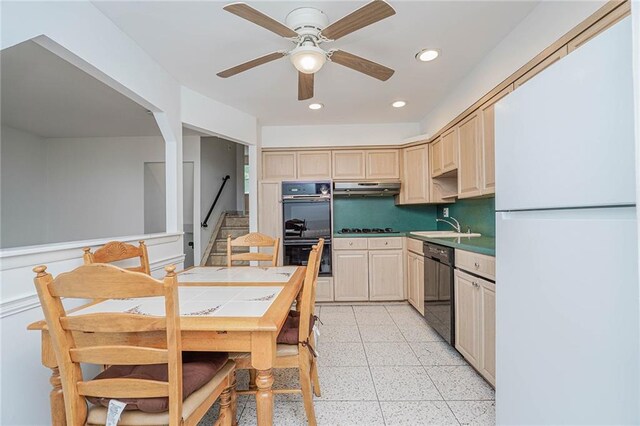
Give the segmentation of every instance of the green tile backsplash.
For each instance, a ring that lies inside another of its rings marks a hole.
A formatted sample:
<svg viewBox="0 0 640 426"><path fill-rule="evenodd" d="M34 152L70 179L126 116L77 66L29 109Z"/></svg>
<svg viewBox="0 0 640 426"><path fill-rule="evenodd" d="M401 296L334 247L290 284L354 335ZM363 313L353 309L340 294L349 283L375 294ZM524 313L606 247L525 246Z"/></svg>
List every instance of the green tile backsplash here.
<svg viewBox="0 0 640 426"><path fill-rule="evenodd" d="M449 207L449 216L452 216L461 223L462 232L466 232L468 226L472 232L480 233L484 236L495 237L495 198L486 198L484 199L467 199L459 200L455 203L442 205L437 206L437 218L443 218L443 207ZM450 226L442 222L438 222L437 230L452 230Z"/></svg>
<svg viewBox="0 0 640 426"><path fill-rule="evenodd" d="M436 230L436 205L423 205L395 206L394 197L372 197L346 198L338 197L333 200L334 231L336 232L343 228L383 228L390 227L399 232L417 230Z"/></svg>

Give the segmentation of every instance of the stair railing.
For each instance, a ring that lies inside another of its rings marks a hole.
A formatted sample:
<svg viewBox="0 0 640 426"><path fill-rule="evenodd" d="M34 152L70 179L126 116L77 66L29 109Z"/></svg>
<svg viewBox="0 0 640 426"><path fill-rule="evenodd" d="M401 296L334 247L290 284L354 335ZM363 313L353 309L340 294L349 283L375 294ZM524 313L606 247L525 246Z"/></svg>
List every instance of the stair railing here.
<svg viewBox="0 0 640 426"><path fill-rule="evenodd" d="M223 179L223 181L213 202L203 222L201 223L201 227L206 228L208 227L208 221L213 211L215 206L218 201L221 194L225 186L227 181L230 179L230 175L226 175Z"/></svg>

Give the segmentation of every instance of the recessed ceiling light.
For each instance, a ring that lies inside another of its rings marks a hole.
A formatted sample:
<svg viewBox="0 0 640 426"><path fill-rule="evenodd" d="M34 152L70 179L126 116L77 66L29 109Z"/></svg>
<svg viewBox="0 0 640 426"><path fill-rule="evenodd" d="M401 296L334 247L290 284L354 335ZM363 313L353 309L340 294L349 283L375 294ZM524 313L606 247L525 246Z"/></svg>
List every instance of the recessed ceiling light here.
<svg viewBox="0 0 640 426"><path fill-rule="evenodd" d="M319 103L313 103L308 106L310 110L318 110L322 108L323 108L323 104Z"/></svg>
<svg viewBox="0 0 640 426"><path fill-rule="evenodd" d="M395 108L401 108L405 106L406 105L406 101L399 100L392 103L392 106Z"/></svg>
<svg viewBox="0 0 640 426"><path fill-rule="evenodd" d="M422 50L415 55L416 59L420 61L425 62L431 61L435 59L439 56L440 51L438 49L428 48Z"/></svg>

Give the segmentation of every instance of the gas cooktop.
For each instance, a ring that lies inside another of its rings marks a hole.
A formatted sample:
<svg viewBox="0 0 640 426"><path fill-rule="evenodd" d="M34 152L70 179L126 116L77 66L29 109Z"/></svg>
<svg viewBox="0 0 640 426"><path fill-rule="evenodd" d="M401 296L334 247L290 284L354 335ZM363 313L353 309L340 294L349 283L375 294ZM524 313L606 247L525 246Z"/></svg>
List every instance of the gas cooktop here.
<svg viewBox="0 0 640 426"><path fill-rule="evenodd" d="M398 233L392 228L342 228L338 233L345 234L359 233L368 234L391 233Z"/></svg>

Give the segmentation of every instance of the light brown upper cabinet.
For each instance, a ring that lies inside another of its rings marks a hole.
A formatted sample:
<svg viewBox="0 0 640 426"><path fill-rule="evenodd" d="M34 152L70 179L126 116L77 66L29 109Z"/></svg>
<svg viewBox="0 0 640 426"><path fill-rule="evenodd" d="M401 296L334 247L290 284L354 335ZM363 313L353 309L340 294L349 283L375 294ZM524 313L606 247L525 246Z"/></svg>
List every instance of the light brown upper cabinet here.
<svg viewBox="0 0 640 426"><path fill-rule="evenodd" d="M416 204L429 202L429 176L428 145L424 144L403 149L403 159L402 182L399 204Z"/></svg>
<svg viewBox="0 0 640 426"><path fill-rule="evenodd" d="M458 147L457 128L454 127L442 135L442 173L444 174L457 169L458 167L458 153L459 145Z"/></svg>
<svg viewBox="0 0 640 426"><path fill-rule="evenodd" d="M562 58L568 54L568 49L566 44L558 50L539 63L530 70L523 75L514 82L514 88L517 88L548 67Z"/></svg>
<svg viewBox="0 0 640 426"><path fill-rule="evenodd" d="M279 181L292 179L296 179L297 175L296 166L296 152L262 152L262 168L263 180L275 181Z"/></svg>
<svg viewBox="0 0 640 426"><path fill-rule="evenodd" d="M431 176L434 177L438 176L442 174L443 167L442 162L442 138L441 138L434 142L429 145L429 154L431 169Z"/></svg>
<svg viewBox="0 0 640 426"><path fill-rule="evenodd" d="M333 179L366 179L365 164L365 151L361 150L345 150L343 151L332 151L332 157L333 161L332 168L332 175Z"/></svg>
<svg viewBox="0 0 640 426"><path fill-rule="evenodd" d="M510 85L491 99L485 104L480 109L482 120L482 143L483 147L482 158L482 194L491 194L495 193L495 104L513 90L511 85Z"/></svg>
<svg viewBox="0 0 640 426"><path fill-rule="evenodd" d="M297 177L302 180L321 179L331 179L331 151L299 151L297 154Z"/></svg>
<svg viewBox="0 0 640 426"><path fill-rule="evenodd" d="M399 150L393 149L385 149L383 150L347 150L333 151L332 177L337 180L352 179L400 179L399 154Z"/></svg>
<svg viewBox="0 0 640 426"><path fill-rule="evenodd" d="M480 126L480 115L478 110L464 120L458 125L459 148L460 152L458 170L458 198L466 198L478 196L482 194L481 170L482 154L482 150Z"/></svg>
<svg viewBox="0 0 640 426"><path fill-rule="evenodd" d="M387 149L385 150L370 150L366 151L366 179L400 179L399 154L399 150L393 149Z"/></svg>

